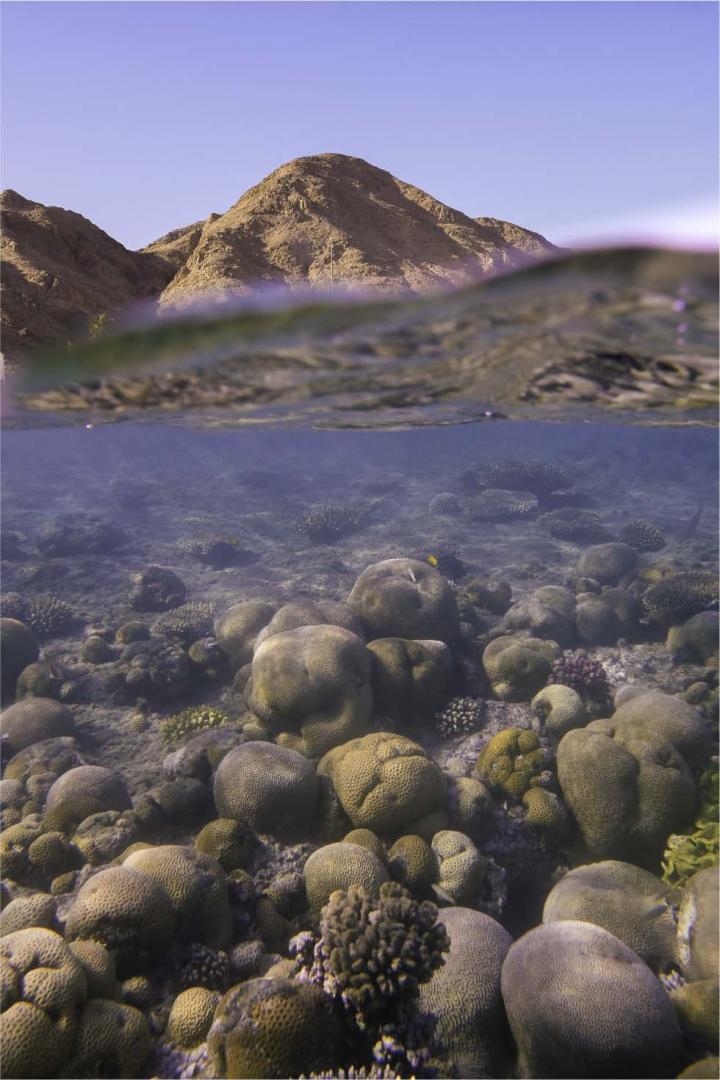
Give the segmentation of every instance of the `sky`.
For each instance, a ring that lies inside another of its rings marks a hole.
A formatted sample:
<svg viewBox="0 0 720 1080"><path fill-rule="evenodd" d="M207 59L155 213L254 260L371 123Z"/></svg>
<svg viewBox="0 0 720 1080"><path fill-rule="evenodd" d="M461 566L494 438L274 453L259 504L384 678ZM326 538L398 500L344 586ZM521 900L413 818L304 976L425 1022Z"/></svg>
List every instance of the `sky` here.
<svg viewBox="0 0 720 1080"><path fill-rule="evenodd" d="M6 0L2 5L2 92L1 183L34 200L78 211L130 248L140 247L172 229L223 211L274 168L297 156L330 151L360 156L471 216L495 216L532 228L559 244L634 239L684 243L710 243L717 236L718 82L718 6L713 2L428 2L37 2Z"/></svg>

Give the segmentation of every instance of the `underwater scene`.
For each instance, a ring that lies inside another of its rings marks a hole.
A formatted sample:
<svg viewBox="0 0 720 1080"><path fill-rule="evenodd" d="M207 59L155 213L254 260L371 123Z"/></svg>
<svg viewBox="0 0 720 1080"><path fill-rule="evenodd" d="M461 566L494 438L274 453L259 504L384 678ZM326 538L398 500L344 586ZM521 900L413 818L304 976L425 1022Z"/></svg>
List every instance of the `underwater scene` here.
<svg viewBox="0 0 720 1080"><path fill-rule="evenodd" d="M444 296L412 301L271 298L264 307L206 311L159 324L134 325L48 357L8 380L2 447L2 779L0 783L2 1070L5 1077L403 1078L718 1077L718 618L717 265L709 254L632 251L575 255Z"/></svg>

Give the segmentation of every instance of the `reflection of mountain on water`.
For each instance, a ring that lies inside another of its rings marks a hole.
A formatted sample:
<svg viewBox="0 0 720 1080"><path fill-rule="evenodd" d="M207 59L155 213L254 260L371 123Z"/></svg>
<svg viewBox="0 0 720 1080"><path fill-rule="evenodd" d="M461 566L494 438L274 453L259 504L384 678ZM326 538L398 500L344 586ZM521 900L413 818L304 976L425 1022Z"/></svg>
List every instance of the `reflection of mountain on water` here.
<svg viewBox="0 0 720 1080"><path fill-rule="evenodd" d="M717 261L711 253L639 249L615 249L579 253L540 264L443 296L417 300L314 300L292 307L194 315L133 330L46 358L35 367L17 399L24 407L46 411L87 410L116 419L141 413L193 410L192 423L211 419L197 408L222 408L225 420L260 418L271 410L277 420L292 417L360 424L451 422L479 416L489 407L507 413L608 408L622 414L669 409L678 420L685 412L714 408L717 395Z"/></svg>

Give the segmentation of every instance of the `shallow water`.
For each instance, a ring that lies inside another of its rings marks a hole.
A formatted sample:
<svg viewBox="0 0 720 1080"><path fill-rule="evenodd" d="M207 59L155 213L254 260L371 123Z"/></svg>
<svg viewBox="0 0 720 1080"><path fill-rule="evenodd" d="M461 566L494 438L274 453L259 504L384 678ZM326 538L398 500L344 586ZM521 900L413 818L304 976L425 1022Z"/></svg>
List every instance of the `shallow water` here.
<svg viewBox="0 0 720 1080"><path fill-rule="evenodd" d="M494 693L483 668L483 651L500 629L504 615L469 600L471 583L510 585L513 605L546 584L602 594L576 564L592 542L613 540L628 523L640 519L660 529L664 543L614 581L642 604L633 625L598 643L564 640L564 649L583 647L605 670L611 695L633 682L675 696L704 683L709 726L716 675L710 656L673 656L665 646L666 628L653 623L641 602L662 572L717 571L717 437L698 412L670 406L674 425L662 424L663 414L633 412L634 423L599 421L587 401L578 422L569 400L551 410L554 419L527 419L515 405L504 420L494 398L440 403L422 399L425 371L410 403L404 390L394 405L381 394L373 399L365 430L323 430L348 427L340 399L330 396L315 414L305 399L296 411L287 395L272 424L247 423L260 414L182 411L161 424L152 409L119 412L125 423L102 423L114 413L90 402L73 413L24 413L3 432L3 593L16 608L52 595L70 607L56 626L40 602L33 611L43 656L57 676L53 691L72 711L81 760L119 773L135 806L150 795L164 810L105 839L104 854L73 869L62 881L26 869L6 883L9 897L54 891L61 927L84 881L121 856L128 842L192 845L203 825L216 816L209 770L197 786L171 798L169 753L184 744L164 741L163 723L189 706L205 705L225 711L230 729L259 738L235 667L221 660L134 690L127 678L128 656L115 634L131 620L141 622L157 641L188 654L194 634L174 638L163 611L133 607L132 577L156 565L172 571L185 584L185 601L205 604L197 637L212 646L212 617L241 601L263 601L277 608L294 602L345 602L362 571L383 560L409 558L439 566L462 613L461 633L449 642L451 670L443 701L463 696L479 702L476 728L448 734L431 714L370 710L365 729L397 732L421 745L451 785L473 776L478 756L498 732L512 726L537 734L547 752L549 789L563 800L554 765L558 741L547 735L525 692L510 702ZM468 833L486 863L483 884L453 903L487 913L517 938L541 922L543 905L554 883L566 869L592 861L569 812L563 828L544 830L529 824L523 802L494 786L479 820L447 819L447 827ZM119 957L120 977L147 976L142 992L126 981L123 1000L140 1008L151 1026L150 1051L136 1069L140 1076L213 1075L204 1043L192 1051L173 1044L164 1028L193 933L185 930L151 959ZM232 888L233 932L222 948L232 959L219 990L260 974L288 951L287 938L316 924L302 897L283 911L281 933L271 929L243 888ZM333 827L321 816L293 837L258 830L243 864L259 896L285 874L302 871L310 853L349 831L348 818ZM523 512L493 521L477 505L484 489L467 472L509 461L557 466L565 479ZM491 1076L512 1076L514 1050L499 1014L487 1035L488 1057L471 1065L457 1041L434 1047L436 1074ZM596 513L594 538L560 538L550 533L541 515L572 508ZM712 1049L697 1033L671 1042L665 1076ZM400 1075L433 1075L430 1064L411 1064L409 1024L392 1030L406 1050L388 1059ZM122 529L102 550L74 550L71 530L90 528L97 543L98 521ZM338 519L353 526L337 536L307 531L313 513L326 506L344 507ZM372 1053L346 1036L345 1048L325 1068L370 1067ZM38 780L18 811L4 810L4 825L44 807L45 783ZM653 1048L637 1040L637 1075L647 1075ZM298 1051L292 1076L315 1069L315 1059ZM587 720L613 712L608 700L588 703ZM117 1075L117 1062L108 1051L96 1075ZM351 426L365 423L354 394ZM76 1062L68 1075L87 1075L88 1062ZM690 814L677 827L691 829L700 789ZM446 907L447 889L426 894ZM406 825L383 835L387 849ZM695 785L710 757L693 765ZM662 874L659 858L649 855L651 872ZM230 548L205 556L214 540ZM252 941L260 959L243 960ZM677 983L689 974L668 964ZM321 706L332 719L332 692ZM396 370L408 382L409 359ZM709 335L695 349L711 350Z"/></svg>

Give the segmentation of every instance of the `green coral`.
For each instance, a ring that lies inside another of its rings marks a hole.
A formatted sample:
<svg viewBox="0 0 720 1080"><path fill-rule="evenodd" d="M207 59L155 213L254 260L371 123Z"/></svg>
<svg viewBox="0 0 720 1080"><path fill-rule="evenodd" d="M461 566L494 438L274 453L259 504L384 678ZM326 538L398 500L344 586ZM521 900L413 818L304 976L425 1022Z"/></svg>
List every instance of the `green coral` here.
<svg viewBox="0 0 720 1080"><path fill-rule="evenodd" d="M539 739L534 732L515 727L511 727L498 732L490 741L478 758L477 771L481 778L501 790L508 796L520 800L537 776L549 767L551 760L550 752L541 746Z"/></svg>
<svg viewBox="0 0 720 1080"><path fill-rule="evenodd" d="M186 708L180 712L163 720L160 726L161 736L165 744L172 744L177 743L207 729L229 725L231 720L224 711L207 705L200 705Z"/></svg>
<svg viewBox="0 0 720 1080"><path fill-rule="evenodd" d="M719 773L717 769L706 771L700 782L702 798L701 808L692 831L686 834L670 834L662 861L662 878L666 883L677 886L682 886L699 870L717 865L720 859L720 825L718 821L720 806Z"/></svg>

